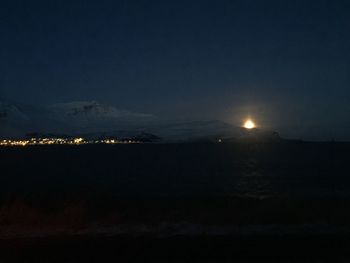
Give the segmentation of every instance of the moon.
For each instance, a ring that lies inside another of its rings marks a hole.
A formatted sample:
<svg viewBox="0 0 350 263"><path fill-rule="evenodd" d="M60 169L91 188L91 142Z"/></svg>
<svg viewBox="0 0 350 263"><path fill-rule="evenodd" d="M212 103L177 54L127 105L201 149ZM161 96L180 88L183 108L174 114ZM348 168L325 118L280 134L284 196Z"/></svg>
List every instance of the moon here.
<svg viewBox="0 0 350 263"><path fill-rule="evenodd" d="M243 126L245 128L251 130L249 129L253 129L256 128L256 124L250 119L246 120Z"/></svg>

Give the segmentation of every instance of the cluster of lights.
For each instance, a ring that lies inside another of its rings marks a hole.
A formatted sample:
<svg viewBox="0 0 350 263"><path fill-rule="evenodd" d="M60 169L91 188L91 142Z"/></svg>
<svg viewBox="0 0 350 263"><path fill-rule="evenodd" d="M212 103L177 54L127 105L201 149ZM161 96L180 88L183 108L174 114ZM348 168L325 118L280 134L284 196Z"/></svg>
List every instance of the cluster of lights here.
<svg viewBox="0 0 350 263"><path fill-rule="evenodd" d="M87 140L83 138L30 138L32 139L14 140L10 139L6 140L0 140L0 146L25 146L48 145L76 145L97 144L116 144L135 143L139 143L139 141L129 140L104 139L96 140Z"/></svg>

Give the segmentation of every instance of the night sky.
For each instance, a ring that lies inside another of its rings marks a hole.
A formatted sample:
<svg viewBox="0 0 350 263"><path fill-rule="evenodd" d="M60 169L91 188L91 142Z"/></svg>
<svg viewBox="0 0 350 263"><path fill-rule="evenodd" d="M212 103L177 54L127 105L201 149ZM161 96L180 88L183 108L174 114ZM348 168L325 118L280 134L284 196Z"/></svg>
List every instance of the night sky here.
<svg viewBox="0 0 350 263"><path fill-rule="evenodd" d="M0 2L0 96L23 103L45 105L60 102L94 100L132 111L149 113L166 118L220 119L239 125L246 116L250 115L263 127L276 129L290 136L320 138L350 139L350 0L326 0L264 1L260 0L172 1L102 1L75 0L71 1L20 1L12 0Z"/></svg>

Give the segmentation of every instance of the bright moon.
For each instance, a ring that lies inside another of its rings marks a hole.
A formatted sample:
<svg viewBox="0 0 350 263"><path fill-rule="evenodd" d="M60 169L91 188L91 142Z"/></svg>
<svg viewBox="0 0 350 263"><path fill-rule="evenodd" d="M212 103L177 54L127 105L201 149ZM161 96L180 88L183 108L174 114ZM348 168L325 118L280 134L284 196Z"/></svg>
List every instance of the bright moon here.
<svg viewBox="0 0 350 263"><path fill-rule="evenodd" d="M247 120L244 124L244 128L248 129L252 129L256 127L255 123L251 120Z"/></svg>

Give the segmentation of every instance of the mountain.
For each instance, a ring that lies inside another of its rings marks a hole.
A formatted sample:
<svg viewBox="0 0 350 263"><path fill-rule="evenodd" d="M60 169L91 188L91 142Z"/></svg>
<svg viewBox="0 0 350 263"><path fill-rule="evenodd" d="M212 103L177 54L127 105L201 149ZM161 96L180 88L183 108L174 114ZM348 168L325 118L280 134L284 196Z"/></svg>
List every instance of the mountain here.
<svg viewBox="0 0 350 263"><path fill-rule="evenodd" d="M174 141L175 142L205 142L203 141L212 142L216 142L220 141L225 142L269 142L281 140L280 135L275 131L260 129L255 129L249 130L242 127L238 127L219 120L214 120L210 121L194 121L180 122L182 121L165 123L150 128L151 132L158 135L164 140L170 142Z"/></svg>
<svg viewBox="0 0 350 263"><path fill-rule="evenodd" d="M156 134L162 138L167 141L207 141L215 141L219 138L227 138L237 136L239 133L240 128L231 125L221 121L217 120L213 120L209 121L175 121L173 122L169 121L154 125L149 128L151 133Z"/></svg>
<svg viewBox="0 0 350 263"><path fill-rule="evenodd" d="M125 110L121 110L109 105L105 105L94 101L90 102L75 102L56 104L49 107L50 114L51 118L64 125L65 130L75 134L80 133L85 133L110 132L116 130L135 130L140 129L155 118L151 114L136 113Z"/></svg>
<svg viewBox="0 0 350 263"><path fill-rule="evenodd" d="M23 130L30 126L30 119L21 109L14 105L6 102L0 102L0 136L3 137L21 137L23 134Z"/></svg>
<svg viewBox="0 0 350 263"><path fill-rule="evenodd" d="M263 130L258 128L250 130L244 129L246 128L241 128L240 133L239 135L234 137L229 138L225 138L221 141L232 142L277 142L282 140L278 132L269 130Z"/></svg>
<svg viewBox="0 0 350 263"><path fill-rule="evenodd" d="M52 118L52 115L49 109L45 107L40 107L32 105L28 105L18 104L10 102L0 102L0 138L21 138L25 137L29 133L41 133L56 132L65 131L65 125L61 123L54 118Z"/></svg>
<svg viewBox="0 0 350 263"><path fill-rule="evenodd" d="M250 131L218 120L186 121L161 121L149 114L139 113L119 109L113 106L103 104L93 101L89 102L82 101L78 102L73 102L57 104L46 107L42 107L30 105L23 105L7 102L0 102L0 137L5 138L22 138L28 136L80 136L88 138L124 138L139 139L145 141L181 142L204 141L227 141L238 140L253 141L268 140L279 137L272 132L256 129Z"/></svg>
<svg viewBox="0 0 350 263"><path fill-rule="evenodd" d="M126 131L141 131L143 126L147 125L154 117L149 114L136 113L124 110L120 110L112 106L101 104L93 101L91 102L74 102L58 104L46 107L42 107L30 105L23 105L7 102L0 102L0 137L5 138L20 138L25 137L27 133L49 134L68 134L74 136L79 134L98 133L103 133L117 131L121 130Z"/></svg>

